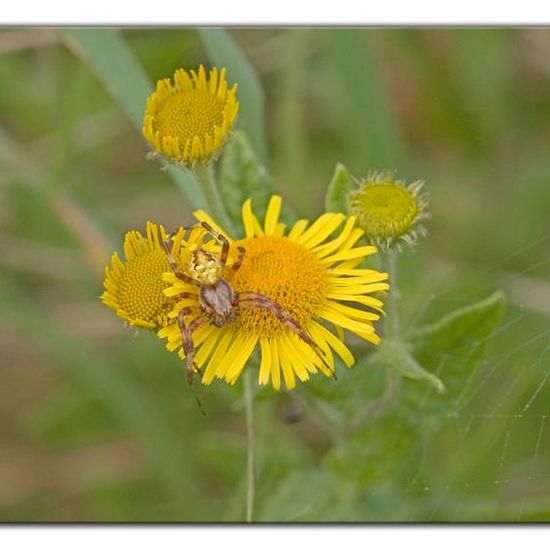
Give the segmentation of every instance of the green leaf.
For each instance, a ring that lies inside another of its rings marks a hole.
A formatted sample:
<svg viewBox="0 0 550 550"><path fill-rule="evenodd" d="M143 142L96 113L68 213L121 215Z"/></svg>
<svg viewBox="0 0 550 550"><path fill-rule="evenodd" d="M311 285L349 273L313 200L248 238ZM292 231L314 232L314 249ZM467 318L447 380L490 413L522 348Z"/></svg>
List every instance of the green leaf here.
<svg viewBox="0 0 550 550"><path fill-rule="evenodd" d="M325 470L318 468L291 471L286 477L280 480L277 487L262 504L258 517L258 521L283 522L320 521L334 519L335 493L337 489L334 478Z"/></svg>
<svg viewBox="0 0 550 550"><path fill-rule="evenodd" d="M414 358L411 354L408 346L402 342L389 341L385 340L380 345L376 353L372 358L372 364L395 370L404 377L416 380L423 380L429 383L440 393L445 392L445 387L441 380L421 366Z"/></svg>
<svg viewBox="0 0 550 550"><path fill-rule="evenodd" d="M229 78L228 83L231 87L233 82L238 82L238 99L240 104L239 125L250 137L255 150L262 162L267 163L267 148L265 142L264 105L264 92L259 78L255 70L247 59L242 51L226 30L210 28L199 28L198 32L210 59L218 67L225 67Z"/></svg>
<svg viewBox="0 0 550 550"><path fill-rule="evenodd" d="M246 135L237 131L226 145L220 157L216 177L219 188L225 207L232 222L243 236L244 230L242 222L241 209L243 202L248 198L252 199L253 211L262 219L265 213L269 198L278 192L264 166L260 163L255 154ZM282 219L288 221L292 218L287 209L283 209Z"/></svg>
<svg viewBox="0 0 550 550"><path fill-rule="evenodd" d="M410 335L410 341L413 347L413 356L427 370L441 378L447 389L444 395L435 395L433 391L419 392L409 387L405 393L407 401L416 409L426 412L447 412L456 406L467 386L473 380L472 376L479 361L485 355L488 343L501 321L505 306L505 299L502 291L498 291L487 298L449 313L436 323L419 329Z"/></svg>
<svg viewBox="0 0 550 550"><path fill-rule="evenodd" d="M327 212L340 212L346 214L348 213L347 195L354 187L351 176L346 166L340 163L338 163L335 168L333 175L329 184L325 198L325 208Z"/></svg>
<svg viewBox="0 0 550 550"><path fill-rule="evenodd" d="M107 90L120 105L137 130L141 133L143 122L143 117L146 100L153 90L153 85L140 64L122 37L116 30L107 28L68 28L64 30L67 37L67 46L87 64L92 68ZM194 208L204 208L206 203L202 192L192 172L183 170L171 164L168 169L168 173L190 202Z"/></svg>

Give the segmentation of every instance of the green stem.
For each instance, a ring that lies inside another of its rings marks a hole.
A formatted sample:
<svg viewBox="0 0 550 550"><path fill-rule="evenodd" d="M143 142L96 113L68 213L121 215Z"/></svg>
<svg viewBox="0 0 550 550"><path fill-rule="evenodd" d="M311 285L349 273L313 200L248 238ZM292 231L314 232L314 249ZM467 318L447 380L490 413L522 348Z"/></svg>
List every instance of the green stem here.
<svg viewBox="0 0 550 550"><path fill-rule="evenodd" d="M391 248L386 252L381 254L383 270L388 272L390 288L388 292L386 303L386 315L384 323L384 337L387 342L395 342L400 340L400 326L398 300L399 297L397 285L397 260L398 252L395 248ZM386 385L383 393L376 399L362 408L348 426L348 433L352 433L356 431L373 418L379 415L393 400L399 391L401 376L393 369L387 368L386 373Z"/></svg>
<svg viewBox="0 0 550 550"><path fill-rule="evenodd" d="M400 324L398 303L399 297L399 293L397 285L397 260L398 252L394 247L382 256L384 268L389 273L389 282L390 286L386 303L385 335L388 340L400 340Z"/></svg>
<svg viewBox="0 0 550 550"><path fill-rule="evenodd" d="M227 214L226 209L218 189L214 174L214 168L211 162L206 164L198 164L194 169L197 178L204 193L210 214L215 221L226 231L233 235L234 231L233 225Z"/></svg>
<svg viewBox="0 0 550 550"><path fill-rule="evenodd" d="M247 369L244 375L244 391L246 422L247 446L246 490L246 522L253 522L254 506L255 480L255 454L254 433L253 410L253 398L251 378L251 370Z"/></svg>
<svg viewBox="0 0 550 550"><path fill-rule="evenodd" d="M244 375L244 393L246 424L247 446L246 487L246 522L253 522L255 483L255 459L254 426L253 399L251 376L251 370L248 368ZM218 189L214 173L214 168L212 163L200 164L195 167L195 173L204 193L209 211L209 213L224 230L234 235L234 228L228 215L221 196Z"/></svg>

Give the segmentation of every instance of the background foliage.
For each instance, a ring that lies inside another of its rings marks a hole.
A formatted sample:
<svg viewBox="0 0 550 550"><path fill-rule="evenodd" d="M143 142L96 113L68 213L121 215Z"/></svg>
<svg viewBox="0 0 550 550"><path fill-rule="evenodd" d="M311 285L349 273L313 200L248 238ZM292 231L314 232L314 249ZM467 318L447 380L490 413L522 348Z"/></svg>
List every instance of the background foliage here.
<svg viewBox="0 0 550 550"><path fill-rule="evenodd" d="M177 68L212 62L229 67L229 77L240 82L240 134L221 166L226 184L222 191L231 208L242 192L230 185L243 172L249 192L261 203L266 189L277 188L296 215L313 217L324 209L326 190L338 161L357 175L391 167L410 181L424 177L432 196L429 238L400 258L400 286L406 328L415 358L448 387L442 396L425 381L405 380L388 396L384 368L362 353L356 369L339 371L338 382L319 378L289 394L260 388L255 399L257 435L257 519L264 521L537 521L550 519L548 407L550 346L549 222L550 176L547 146L550 135L550 31L545 29L258 29L234 30L158 29L104 30L3 29L0 35L0 164L0 519L4 521L241 521L244 516L245 444L241 389L218 384L201 394L209 416L200 416L175 356L166 353L153 334L132 334L99 301L103 267L128 228L142 228L148 218L172 227L189 221L192 208L202 204L192 179L173 169L165 173L145 158L147 150L139 132L144 101L155 80L168 76ZM367 421L354 425L359 411L366 411Z"/></svg>

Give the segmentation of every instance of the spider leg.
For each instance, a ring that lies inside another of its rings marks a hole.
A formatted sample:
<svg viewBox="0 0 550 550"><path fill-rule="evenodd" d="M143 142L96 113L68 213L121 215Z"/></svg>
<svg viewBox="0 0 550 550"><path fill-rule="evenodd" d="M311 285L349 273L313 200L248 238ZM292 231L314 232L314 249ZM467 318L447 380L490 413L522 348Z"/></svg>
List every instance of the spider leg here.
<svg viewBox="0 0 550 550"><path fill-rule="evenodd" d="M221 233L217 231L209 224L206 222L202 221L197 223L183 228L186 230L192 229L201 226L222 244L222 250L220 256L220 260L223 266L225 267L227 261L230 245L229 241L226 236Z"/></svg>
<svg viewBox="0 0 550 550"><path fill-rule="evenodd" d="M178 316L178 324L181 334L183 350L186 356L187 368L186 366L187 380L189 385L193 393L198 406L202 414L206 415L194 387L193 382L195 368L194 355L194 347L192 339L192 334L200 325L209 320L207 316L201 316L195 319L187 326L185 322L184 316L190 313L194 309L191 307L187 307L180 310Z"/></svg>
<svg viewBox="0 0 550 550"><path fill-rule="evenodd" d="M239 252L239 255L236 261L233 265L231 269L232 273L236 273L238 271L242 264L244 258L245 252L245 248L241 246L238 246L237 248Z"/></svg>
<svg viewBox="0 0 550 550"><path fill-rule="evenodd" d="M173 272L176 277L185 282L191 284L197 285L198 283L190 277L182 272L179 267L174 257L171 252L170 248L169 241L162 240L162 245L166 253L168 261Z"/></svg>
<svg viewBox="0 0 550 550"><path fill-rule="evenodd" d="M196 298L196 295L193 294L188 292L183 292L171 297L175 300L180 300L186 298Z"/></svg>
<svg viewBox="0 0 550 550"><path fill-rule="evenodd" d="M285 310L277 303L261 293L251 292L238 293L238 304L245 307L255 307L268 310L275 314L280 321L313 349L318 356L329 371L333 370L332 366L326 361L325 353L296 320Z"/></svg>

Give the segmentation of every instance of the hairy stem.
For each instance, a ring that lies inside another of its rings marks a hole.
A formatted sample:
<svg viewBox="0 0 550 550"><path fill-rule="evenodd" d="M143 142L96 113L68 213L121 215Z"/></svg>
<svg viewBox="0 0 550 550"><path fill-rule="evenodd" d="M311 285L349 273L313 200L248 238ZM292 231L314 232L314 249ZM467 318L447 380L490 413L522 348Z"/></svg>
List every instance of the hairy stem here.
<svg viewBox="0 0 550 550"><path fill-rule="evenodd" d="M227 214L226 209L218 189L214 174L214 168L211 162L206 164L198 164L194 170L201 187L204 193L210 214L215 221L226 231L233 235L233 225Z"/></svg>
<svg viewBox="0 0 550 550"><path fill-rule="evenodd" d="M398 373L393 370L387 369L386 372L386 385L383 393L377 398L364 407L355 417L350 424L348 428L348 433L353 433L366 423L380 414L393 399L397 394L400 384L400 377Z"/></svg>
<svg viewBox="0 0 550 550"><path fill-rule="evenodd" d="M387 341L398 341L400 338L400 325L398 301L399 296L397 285L397 260L398 252L395 248L391 248L386 252L382 254L383 270L387 271L389 275L389 282L390 286L386 302L386 317L384 321L384 336ZM386 375L385 389L381 395L361 409L350 423L347 432L352 433L358 430L366 423L377 416L391 403L398 392L400 385L400 376L395 370L387 368Z"/></svg>
<svg viewBox="0 0 550 550"><path fill-rule="evenodd" d="M399 293L397 285L397 259L398 253L396 249L392 248L382 256L383 260L384 268L389 274L389 282L390 286L386 303L386 317L384 326L385 332L385 337L389 340L399 340L400 336L400 324L398 303L399 297Z"/></svg>
<svg viewBox="0 0 550 550"><path fill-rule="evenodd" d="M255 448L254 433L253 410L253 398L251 378L251 370L247 369L244 375L244 393L246 421L247 447L246 487L246 522L253 522L254 508L255 478Z"/></svg>

